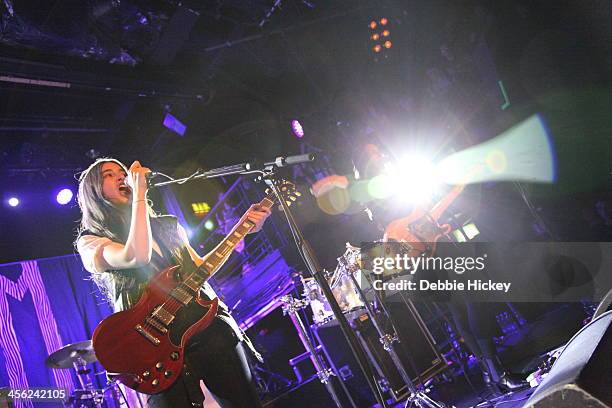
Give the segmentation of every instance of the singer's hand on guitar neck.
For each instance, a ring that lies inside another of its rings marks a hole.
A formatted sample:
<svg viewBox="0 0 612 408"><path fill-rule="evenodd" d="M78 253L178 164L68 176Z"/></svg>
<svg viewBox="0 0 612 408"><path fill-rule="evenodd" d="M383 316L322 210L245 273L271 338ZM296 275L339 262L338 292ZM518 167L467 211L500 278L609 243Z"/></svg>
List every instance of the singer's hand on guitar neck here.
<svg viewBox="0 0 612 408"><path fill-rule="evenodd" d="M250 207L240 221L242 222L247 219L252 222L255 226L249 233L257 232L261 230L266 220L271 214L271 210L258 204L254 204L250 206Z"/></svg>

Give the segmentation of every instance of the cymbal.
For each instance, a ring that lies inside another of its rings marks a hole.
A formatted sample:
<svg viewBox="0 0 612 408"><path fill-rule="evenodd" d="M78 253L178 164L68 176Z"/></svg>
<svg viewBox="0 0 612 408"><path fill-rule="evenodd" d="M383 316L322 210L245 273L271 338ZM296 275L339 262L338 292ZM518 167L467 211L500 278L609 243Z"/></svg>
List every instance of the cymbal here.
<svg viewBox="0 0 612 408"><path fill-rule="evenodd" d="M73 363L77 361L79 357L87 364L92 363L97 361L92 345L92 341L89 340L84 341L67 345L61 348L49 355L45 362L48 367L53 368L73 368Z"/></svg>

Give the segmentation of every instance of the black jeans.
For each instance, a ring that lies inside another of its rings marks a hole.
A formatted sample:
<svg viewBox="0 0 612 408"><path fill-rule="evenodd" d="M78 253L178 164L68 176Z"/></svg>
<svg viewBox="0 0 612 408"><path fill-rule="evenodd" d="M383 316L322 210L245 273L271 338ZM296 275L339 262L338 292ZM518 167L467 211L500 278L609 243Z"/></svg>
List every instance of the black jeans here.
<svg viewBox="0 0 612 408"><path fill-rule="evenodd" d="M181 375L173 385L164 393L148 396L148 403L150 408L181 408L202 407L204 397L198 384L201 378L222 408L257 408L261 406L250 372L245 349L231 328L223 321L215 319L209 327L192 338L187 348L185 361L186 365Z"/></svg>

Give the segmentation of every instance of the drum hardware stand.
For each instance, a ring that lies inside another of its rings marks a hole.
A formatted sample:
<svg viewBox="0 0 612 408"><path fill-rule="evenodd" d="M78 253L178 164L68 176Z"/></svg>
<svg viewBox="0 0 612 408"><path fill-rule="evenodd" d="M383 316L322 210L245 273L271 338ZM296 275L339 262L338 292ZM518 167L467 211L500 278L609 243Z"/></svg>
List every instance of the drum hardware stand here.
<svg viewBox="0 0 612 408"><path fill-rule="evenodd" d="M76 400L92 401L96 408L101 408L104 401L104 394L95 388L93 382L92 370L87 368L87 365L97 361L92 345L91 340L88 340L71 344L62 347L49 355L45 361L47 367L58 369L67 369L74 368L82 389L73 390L69 400Z"/></svg>
<svg viewBox="0 0 612 408"><path fill-rule="evenodd" d="M86 368L87 362L75 351L73 351L70 356L74 358L73 364L80 382L84 390L89 394L91 399L94 403L96 408L101 408L104 397L95 388L93 384L93 380L91 374L90 376L91 370Z"/></svg>
<svg viewBox="0 0 612 408"><path fill-rule="evenodd" d="M386 333L381 324L372 305L367 299L365 294L355 276L346 263L344 256L337 259L345 266L343 273L349 275L365 306L368 314L372 323L380 337L379 339L384 349L389 355L407 387L409 394L404 407L406 408L416 406L416 407L445 408L445 405L430 398L427 394L422 391L417 389L404 367L395 349L394 343L399 343L399 338L389 312L382 301L377 290L374 289L366 273L361 274L367 279L371 286L377 303L380 305L382 311L390 322L393 332L392 334Z"/></svg>
<svg viewBox="0 0 612 408"><path fill-rule="evenodd" d="M212 169L204 172L199 170L190 176L182 179L173 179L160 173L149 173L146 178L150 189L172 184L182 184L192 180L204 178L213 178L232 175L252 175L257 174L255 181L265 181L277 198L295 242L296 248L309 272L315 279L328 301L354 356L358 362L361 369L375 398L382 408L389 408L387 404L373 371L369 364L362 346L350 327L348 322L336 300L317 260L313 250L302 234L300 229L278 187L278 181L275 177L275 172L281 167L310 162L314 160L314 154L309 153L301 155L284 157L278 157L273 161L258 165L251 163L244 163ZM153 183L153 179L157 176L163 176L171 180Z"/></svg>
<svg viewBox="0 0 612 408"><path fill-rule="evenodd" d="M282 303L282 310L284 315L288 315L296 328L299 337L310 356L310 358L316 370L316 373L321 383L324 384L327 390L337 407L342 408L342 405L329 378L334 374L330 368L328 368L313 344L300 316L299 311L306 307L310 303L306 300L296 299L291 295L285 295L280 298Z"/></svg>

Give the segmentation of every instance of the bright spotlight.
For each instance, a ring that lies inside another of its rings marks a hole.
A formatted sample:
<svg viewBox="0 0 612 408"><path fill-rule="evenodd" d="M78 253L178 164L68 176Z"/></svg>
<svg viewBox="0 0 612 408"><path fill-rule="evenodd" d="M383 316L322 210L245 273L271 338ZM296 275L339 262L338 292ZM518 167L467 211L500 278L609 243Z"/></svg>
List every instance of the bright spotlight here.
<svg viewBox="0 0 612 408"><path fill-rule="evenodd" d="M430 200L439 187L440 183L436 167L432 161L426 156L417 154L410 154L405 156L397 163L393 172L397 185L402 187L398 189L399 198L406 202L414 204L421 204Z"/></svg>
<svg viewBox="0 0 612 408"><path fill-rule="evenodd" d="M73 197L73 193L69 188L65 188L60 191L59 192L56 197L57 202L61 205L65 205L69 203L72 199Z"/></svg>
<svg viewBox="0 0 612 408"><path fill-rule="evenodd" d="M215 227L213 221L209 220L207 220L204 224L204 228L205 228L210 231L212 231L214 228Z"/></svg>
<svg viewBox="0 0 612 408"><path fill-rule="evenodd" d="M419 155L414 154L405 156L400 160L394 163L387 163L382 174L372 179L368 185L368 191L372 197L382 199L394 196L404 202L414 204L421 204L429 201L438 189L440 184L436 167L427 157Z"/></svg>
<svg viewBox="0 0 612 408"><path fill-rule="evenodd" d="M16 197L12 197L8 199L8 205L12 207L16 207L18 206L20 202L18 198Z"/></svg>

